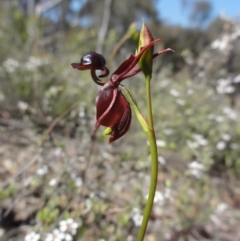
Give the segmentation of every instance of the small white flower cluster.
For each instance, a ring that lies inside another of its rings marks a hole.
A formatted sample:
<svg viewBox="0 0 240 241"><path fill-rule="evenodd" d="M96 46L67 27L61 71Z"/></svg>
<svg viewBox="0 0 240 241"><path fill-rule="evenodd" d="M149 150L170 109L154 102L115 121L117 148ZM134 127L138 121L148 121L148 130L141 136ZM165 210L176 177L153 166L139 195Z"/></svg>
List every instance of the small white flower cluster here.
<svg viewBox="0 0 240 241"><path fill-rule="evenodd" d="M171 89L169 93L173 96L175 97L179 97L180 95L180 93L175 89Z"/></svg>
<svg viewBox="0 0 240 241"><path fill-rule="evenodd" d="M50 233L47 234L45 240L43 241L72 241L74 236L77 234L77 230L79 226L79 224L72 219L71 218L64 220L60 221L59 225L59 229L55 229Z"/></svg>
<svg viewBox="0 0 240 241"><path fill-rule="evenodd" d="M216 145L216 149L220 150L224 150L227 146L227 144L231 139L232 138L230 134L226 133L222 133L221 135L221 139Z"/></svg>
<svg viewBox="0 0 240 241"><path fill-rule="evenodd" d="M165 147L166 146L166 142L162 140L158 139L157 141L156 139L156 143L158 147Z"/></svg>
<svg viewBox="0 0 240 241"><path fill-rule="evenodd" d="M224 32L220 37L212 42L211 47L214 49L216 49L223 52L223 54L225 54L233 48L233 45L234 41L240 37L240 26L238 22L238 21L231 19L227 19L226 16L221 16L221 17L225 23L225 30L227 26L228 32Z"/></svg>
<svg viewBox="0 0 240 241"><path fill-rule="evenodd" d="M29 108L29 104L23 101L18 101L17 105L18 109L22 112L24 112Z"/></svg>
<svg viewBox="0 0 240 241"><path fill-rule="evenodd" d="M232 84L232 80L229 78L227 79L219 79L217 82L217 88L216 86L217 93L222 94L231 94L235 92L235 88Z"/></svg>
<svg viewBox="0 0 240 241"><path fill-rule="evenodd" d="M137 208L133 208L132 213L132 219L134 223L134 224L136 227L140 227L143 219L143 215L142 215L140 210Z"/></svg>
<svg viewBox="0 0 240 241"><path fill-rule="evenodd" d="M7 72L12 73L16 71L16 70L19 66L20 65L18 61L11 58L6 59L3 63L3 66Z"/></svg>
<svg viewBox="0 0 240 241"><path fill-rule="evenodd" d="M25 64L26 69L30 70L28 71L33 71L37 69L37 68L41 66L49 64L47 63L49 62L45 59L39 58L40 57L30 56L28 60Z"/></svg>
<svg viewBox="0 0 240 241"><path fill-rule="evenodd" d="M214 211L210 216L210 220L216 225L218 226L222 226L222 222L221 217L218 217L220 216L218 215L223 213L229 208L227 204L225 203L219 203L216 207Z"/></svg>
<svg viewBox="0 0 240 241"><path fill-rule="evenodd" d="M43 166L37 169L36 174L40 176L44 176L45 175L48 173L48 166L47 165L43 165Z"/></svg>
<svg viewBox="0 0 240 241"><path fill-rule="evenodd" d="M40 238L40 234L39 234L35 232L31 232L29 233L25 236L24 241L38 241Z"/></svg>
<svg viewBox="0 0 240 241"><path fill-rule="evenodd" d="M172 194L172 190L169 188L165 188L164 192L161 192L157 190L155 193L154 199L154 203L159 205L162 206L164 205L166 201L168 201L172 202L174 199ZM148 193L145 198L147 199L148 197Z"/></svg>
<svg viewBox="0 0 240 241"><path fill-rule="evenodd" d="M202 164L197 161L194 161L188 164L188 170L191 175L199 179L200 178L202 177L204 170L205 169L203 164Z"/></svg>
<svg viewBox="0 0 240 241"><path fill-rule="evenodd" d="M229 107L225 107L223 110L223 112L229 119L233 120L237 120L238 116L236 111L233 109Z"/></svg>
<svg viewBox="0 0 240 241"><path fill-rule="evenodd" d="M206 146L208 144L208 140L203 137L203 135L199 134L193 134L193 140L186 140L187 145L192 149L195 149L201 146Z"/></svg>

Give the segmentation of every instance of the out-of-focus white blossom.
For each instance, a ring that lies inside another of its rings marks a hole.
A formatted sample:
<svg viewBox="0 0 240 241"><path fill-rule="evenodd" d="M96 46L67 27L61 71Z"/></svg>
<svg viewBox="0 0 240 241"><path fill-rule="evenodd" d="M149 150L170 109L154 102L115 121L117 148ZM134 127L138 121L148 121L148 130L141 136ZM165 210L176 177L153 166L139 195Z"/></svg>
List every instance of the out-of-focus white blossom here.
<svg viewBox="0 0 240 241"><path fill-rule="evenodd" d="M186 103L186 101L182 99L178 99L180 98L176 99L176 103L182 106L184 106Z"/></svg>
<svg viewBox="0 0 240 241"><path fill-rule="evenodd" d="M171 203L174 199L172 194L172 190L169 188L165 188L164 192L161 192L157 190L155 193L154 199L154 203L159 205L162 206L164 205L166 200L171 201ZM148 194L144 197L147 199L148 199Z"/></svg>
<svg viewBox="0 0 240 241"><path fill-rule="evenodd" d="M156 203L162 205L164 204L164 196L160 191L156 191L155 194L154 199L154 203Z"/></svg>
<svg viewBox="0 0 240 241"><path fill-rule="evenodd" d="M40 238L40 234L39 234L35 232L31 232L29 233L25 236L24 241L38 241Z"/></svg>
<svg viewBox="0 0 240 241"><path fill-rule="evenodd" d="M11 73L17 71L15 70L19 67L19 63L18 61L11 58L6 59L3 63L3 66L7 72Z"/></svg>
<svg viewBox="0 0 240 241"><path fill-rule="evenodd" d="M156 143L158 147L165 147L166 145L165 141L159 139L155 141L157 142Z"/></svg>
<svg viewBox="0 0 240 241"><path fill-rule="evenodd" d="M225 107L223 110L223 112L229 119L236 120L238 116L235 110L229 107Z"/></svg>
<svg viewBox="0 0 240 241"><path fill-rule="evenodd" d="M56 178L52 178L49 182L49 186L56 186L57 182L58 182Z"/></svg>
<svg viewBox="0 0 240 241"><path fill-rule="evenodd" d="M237 76L233 78L233 83L237 83L235 84L240 83L240 74L238 75Z"/></svg>
<svg viewBox="0 0 240 241"><path fill-rule="evenodd" d="M28 60L25 64L26 69L31 70L29 71L33 71L35 70L39 67L45 65L49 64L48 63L48 60L33 56L30 56Z"/></svg>
<svg viewBox="0 0 240 241"><path fill-rule="evenodd" d="M217 85L216 89L219 94L230 94L235 92L235 87L230 84L232 84L230 79L220 79L217 81Z"/></svg>
<svg viewBox="0 0 240 241"><path fill-rule="evenodd" d="M220 141L216 144L216 148L219 150L224 150L226 147L226 142L222 141Z"/></svg>
<svg viewBox="0 0 240 241"><path fill-rule="evenodd" d="M59 230L58 229L54 229L52 232L47 234L46 237L44 241L60 241L64 240L65 236L64 233L63 233Z"/></svg>
<svg viewBox="0 0 240 241"><path fill-rule="evenodd" d="M23 101L18 101L17 105L18 109L22 112L25 112L28 108L29 107L28 103L27 103Z"/></svg>
<svg viewBox="0 0 240 241"><path fill-rule="evenodd" d="M82 186L83 182L82 178L81 177L77 177L75 180L75 185L78 187Z"/></svg>
<svg viewBox="0 0 240 241"><path fill-rule="evenodd" d="M227 133L222 133L221 136L222 140L226 141L230 141L231 139L231 135Z"/></svg>
<svg viewBox="0 0 240 241"><path fill-rule="evenodd" d="M72 235L68 233L67 232L64 236L64 241L72 241L73 239Z"/></svg>
<svg viewBox="0 0 240 241"><path fill-rule="evenodd" d="M199 143L197 141L187 140L186 141L187 145L192 149L197 149L199 147Z"/></svg>
<svg viewBox="0 0 240 241"><path fill-rule="evenodd" d="M59 228L61 232L65 233L69 233L73 235L76 235L78 227L79 227L79 224L72 219L71 218L64 220L60 221L59 226L61 228Z"/></svg>
<svg viewBox="0 0 240 241"><path fill-rule="evenodd" d="M234 93L236 89L235 88L235 87L231 85L232 86L227 86L224 90L225 95L226 94L229 94Z"/></svg>
<svg viewBox="0 0 240 241"><path fill-rule="evenodd" d="M0 228L0 237L2 237L3 236L5 232L3 228Z"/></svg>
<svg viewBox="0 0 240 241"><path fill-rule="evenodd" d="M169 93L173 96L175 97L179 97L180 94L179 93L176 89L171 89Z"/></svg>
<svg viewBox="0 0 240 241"><path fill-rule="evenodd" d="M134 224L136 227L140 227L143 219L143 215L142 215L140 210L138 208L134 208L132 212L132 219L134 223Z"/></svg>
<svg viewBox="0 0 240 241"><path fill-rule="evenodd" d="M215 120L220 123L220 122L224 122L225 120L224 116L218 115L219 116L215 116Z"/></svg>
<svg viewBox="0 0 240 241"><path fill-rule="evenodd" d="M203 137L202 135L198 134L193 134L193 137L198 144L202 146L206 146L208 144L208 140Z"/></svg>
<svg viewBox="0 0 240 241"><path fill-rule="evenodd" d="M164 134L168 135L168 136L173 134L173 132L174 130L170 128L167 128L163 130Z"/></svg>
<svg viewBox="0 0 240 241"><path fill-rule="evenodd" d="M160 156L158 156L158 161L161 165L165 166L163 165L166 165L166 161L164 157Z"/></svg>
<svg viewBox="0 0 240 241"><path fill-rule="evenodd" d="M189 164L188 165L189 173L197 178L201 178L204 170L205 169L203 164L202 164L197 161L194 161Z"/></svg>
<svg viewBox="0 0 240 241"><path fill-rule="evenodd" d="M216 210L215 208L216 213L221 213L225 212L228 208L228 205L225 203L219 203L216 208Z"/></svg>
<svg viewBox="0 0 240 241"><path fill-rule="evenodd" d="M42 167L37 169L36 174L40 176L42 176L46 174L47 174L48 170L48 166L47 165L43 165Z"/></svg>
<svg viewBox="0 0 240 241"><path fill-rule="evenodd" d="M64 154L62 150L62 148L58 147L53 150L53 155L56 156L60 156Z"/></svg>

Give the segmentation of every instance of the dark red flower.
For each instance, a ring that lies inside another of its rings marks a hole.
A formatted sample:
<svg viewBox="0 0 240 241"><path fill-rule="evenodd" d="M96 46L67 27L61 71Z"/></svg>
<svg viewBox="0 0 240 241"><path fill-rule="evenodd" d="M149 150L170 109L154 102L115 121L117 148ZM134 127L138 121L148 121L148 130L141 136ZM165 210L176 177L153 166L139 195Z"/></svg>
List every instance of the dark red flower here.
<svg viewBox="0 0 240 241"><path fill-rule="evenodd" d="M137 55L132 55L119 66L113 73L107 83L102 82L99 78L106 77L109 72L105 65L105 60L102 55L98 54L94 52L88 52L81 58L80 63L73 63L71 67L81 70L90 69L93 80L98 84L103 86L102 90L100 90L96 99L96 109L97 111L96 122L94 130L96 131L101 125L111 128L111 135L109 140L109 144L110 143L118 139L128 131L131 121L131 109L129 104L125 97L119 88L119 84L125 79L133 76L140 72L141 70L138 64L138 62L144 53L154 45L162 39L157 39L152 41L145 46L141 48ZM172 50L170 49L166 49L153 55L153 59L159 55ZM95 70L101 70L105 72L97 78Z"/></svg>

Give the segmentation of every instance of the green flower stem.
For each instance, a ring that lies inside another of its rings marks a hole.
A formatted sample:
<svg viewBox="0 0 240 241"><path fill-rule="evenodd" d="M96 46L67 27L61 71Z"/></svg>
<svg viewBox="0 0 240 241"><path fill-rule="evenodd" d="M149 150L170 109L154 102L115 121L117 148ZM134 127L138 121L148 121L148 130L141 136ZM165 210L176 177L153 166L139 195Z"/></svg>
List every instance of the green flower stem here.
<svg viewBox="0 0 240 241"><path fill-rule="evenodd" d="M146 78L147 84L146 83L147 89L147 96L148 108L151 108L151 109L148 109L148 113L149 123L146 121L140 112L138 107L132 95L128 89L126 87L122 86L120 87L124 95L128 101L135 113L137 118L141 125L148 138L148 139L150 146L151 157L152 161L151 172L151 180L148 198L144 212L143 220L138 234L138 241L143 241L150 216L153 204L156 188L157 184L158 164L158 157L156 141L155 134L153 126L152 109L151 104L150 86L150 82L151 78Z"/></svg>
<svg viewBox="0 0 240 241"><path fill-rule="evenodd" d="M148 120L149 126L154 133L153 119L152 110L151 95L151 89L150 85L151 79L151 75L147 75L146 78L146 94L147 106L148 116Z"/></svg>

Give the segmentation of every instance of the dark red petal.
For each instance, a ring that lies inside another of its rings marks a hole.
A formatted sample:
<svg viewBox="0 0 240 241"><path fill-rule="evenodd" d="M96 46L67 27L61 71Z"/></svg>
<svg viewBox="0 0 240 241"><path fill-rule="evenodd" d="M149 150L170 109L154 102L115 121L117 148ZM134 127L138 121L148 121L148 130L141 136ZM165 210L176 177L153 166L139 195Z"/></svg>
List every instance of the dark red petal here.
<svg viewBox="0 0 240 241"><path fill-rule="evenodd" d="M129 78L135 75L141 71L141 69L138 64L134 66L124 77L124 79ZM158 52L154 54L153 55L153 59L154 59L160 55L161 55L167 52L173 52L175 51L169 48L167 49L165 49ZM130 59L132 56L132 55L128 58Z"/></svg>
<svg viewBox="0 0 240 241"><path fill-rule="evenodd" d="M98 94L96 101L96 105L97 117L96 115L97 120L95 126L95 130L97 130L101 124L102 125L107 127L111 127L112 129L117 125L121 118L124 112L124 105L121 100L121 95L120 97L121 92L109 82L108 83L104 85L102 89Z"/></svg>
<svg viewBox="0 0 240 241"><path fill-rule="evenodd" d="M147 45L141 48L141 51L135 56L131 55L126 61L124 61L112 75L111 77L111 81L116 82L120 82L125 79L130 77L140 72L135 70L139 70L134 68L138 63L139 60L144 53L146 51L150 48L156 43L160 41L161 41L161 39L157 39L151 42Z"/></svg>
<svg viewBox="0 0 240 241"><path fill-rule="evenodd" d="M124 113L120 121L116 127L114 129L109 139L109 143L111 143L116 140L118 139L125 134L128 130L131 123L131 117L132 117L130 105L129 104L123 95L121 93L122 98L124 99L125 105L124 109Z"/></svg>
<svg viewBox="0 0 240 241"><path fill-rule="evenodd" d="M83 65L79 63L73 63L71 64L74 69L84 70L91 69L91 66L90 65L86 66Z"/></svg>

